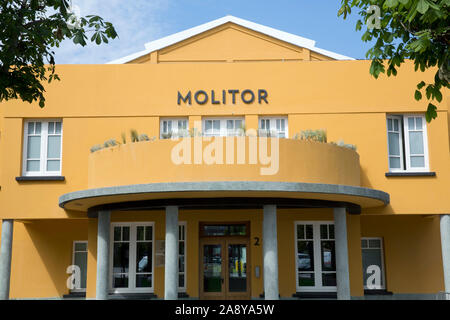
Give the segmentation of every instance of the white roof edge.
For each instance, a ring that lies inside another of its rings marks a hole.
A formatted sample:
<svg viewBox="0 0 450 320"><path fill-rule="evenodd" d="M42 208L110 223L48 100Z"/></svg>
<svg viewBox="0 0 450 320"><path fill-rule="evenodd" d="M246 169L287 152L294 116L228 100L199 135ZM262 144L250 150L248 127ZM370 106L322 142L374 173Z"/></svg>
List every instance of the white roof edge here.
<svg viewBox="0 0 450 320"><path fill-rule="evenodd" d="M289 33L265 26L229 15L206 23L165 37L145 44L145 50L108 62L107 64L122 64L133 60L154 51L164 48L192 37L226 23L230 22L267 35L272 37L310 50L338 60L355 60L353 58L315 47L315 41Z"/></svg>

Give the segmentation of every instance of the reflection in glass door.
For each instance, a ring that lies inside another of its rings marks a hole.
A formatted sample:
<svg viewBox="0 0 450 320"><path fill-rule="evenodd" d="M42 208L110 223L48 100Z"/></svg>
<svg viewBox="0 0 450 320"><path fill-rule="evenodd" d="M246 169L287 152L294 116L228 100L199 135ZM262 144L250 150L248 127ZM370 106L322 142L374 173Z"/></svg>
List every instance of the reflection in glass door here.
<svg viewBox="0 0 450 320"><path fill-rule="evenodd" d="M250 298L249 280L248 273L249 268L248 263L248 239L218 238L203 238L200 243L202 268L200 276L201 282L200 299L246 299Z"/></svg>
<svg viewBox="0 0 450 320"><path fill-rule="evenodd" d="M296 257L297 279L297 291L313 291L332 292L336 291L336 257L335 250L334 227L333 222L299 222L295 224L296 231Z"/></svg>
<svg viewBox="0 0 450 320"><path fill-rule="evenodd" d="M153 292L153 223L146 223L112 223L111 241L112 239L111 256L111 272L110 287L113 292Z"/></svg>
<svg viewBox="0 0 450 320"><path fill-rule="evenodd" d="M225 299L224 290L224 265L223 267L224 254L223 250L224 246L224 241L220 240L206 240L201 243L201 290L201 297L205 299Z"/></svg>
<svg viewBox="0 0 450 320"><path fill-rule="evenodd" d="M247 293L248 289L247 266L247 244L239 243L232 244L228 243L227 248L228 246L228 296L237 295L241 295Z"/></svg>

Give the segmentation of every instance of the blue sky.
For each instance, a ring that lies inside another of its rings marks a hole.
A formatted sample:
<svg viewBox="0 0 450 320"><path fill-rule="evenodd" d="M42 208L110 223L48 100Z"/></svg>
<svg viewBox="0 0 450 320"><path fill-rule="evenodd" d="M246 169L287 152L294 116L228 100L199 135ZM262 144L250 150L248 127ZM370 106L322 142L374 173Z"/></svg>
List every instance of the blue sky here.
<svg viewBox="0 0 450 320"><path fill-rule="evenodd" d="M82 15L96 14L113 23L119 35L119 39L112 40L109 44L96 45L90 44L84 48L69 41L65 41L60 47L55 49L56 55L56 64L81 64L104 63L144 49L144 43L220 18L228 14L287 32L315 40L317 47L359 59L364 59L366 52L369 48L369 44L361 42L362 31L356 33L355 26L358 12L354 12L345 20L336 16L341 0L220 0L72 0L74 5L78 6Z"/></svg>

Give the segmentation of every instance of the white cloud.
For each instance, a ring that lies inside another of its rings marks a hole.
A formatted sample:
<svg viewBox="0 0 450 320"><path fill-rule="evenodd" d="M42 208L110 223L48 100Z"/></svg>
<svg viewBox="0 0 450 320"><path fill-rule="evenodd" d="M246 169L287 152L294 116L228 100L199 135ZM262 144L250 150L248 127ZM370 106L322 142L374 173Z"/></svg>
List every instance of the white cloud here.
<svg viewBox="0 0 450 320"><path fill-rule="evenodd" d="M84 47L75 44L70 40L65 40L59 48L55 48L55 59L57 64L81 64L104 63L144 49L144 43L161 37L169 27L164 21L164 12L168 10L169 6L169 0L72 0L74 5L79 7L82 16L91 15L98 15L107 21L112 22L120 38L114 40L110 40L108 44L104 44L98 45L90 43Z"/></svg>

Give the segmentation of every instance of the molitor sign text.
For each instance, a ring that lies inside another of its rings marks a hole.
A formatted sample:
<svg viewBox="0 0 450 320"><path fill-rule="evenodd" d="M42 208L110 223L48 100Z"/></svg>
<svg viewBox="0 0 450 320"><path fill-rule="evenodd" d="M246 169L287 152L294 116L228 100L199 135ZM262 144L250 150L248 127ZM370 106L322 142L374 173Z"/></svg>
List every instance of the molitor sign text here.
<svg viewBox="0 0 450 320"><path fill-rule="evenodd" d="M251 104L255 102L259 104L268 104L268 93L265 89L261 89L255 90L245 89L241 91L237 89L230 89L226 90L217 91L213 90L209 91L202 90L198 90L194 92L189 91L183 94L182 92L178 91L177 98L177 105L185 104L192 105L192 101L200 105L204 105L210 101L211 104L222 104L224 105L228 103L236 104L239 99L245 104Z"/></svg>

